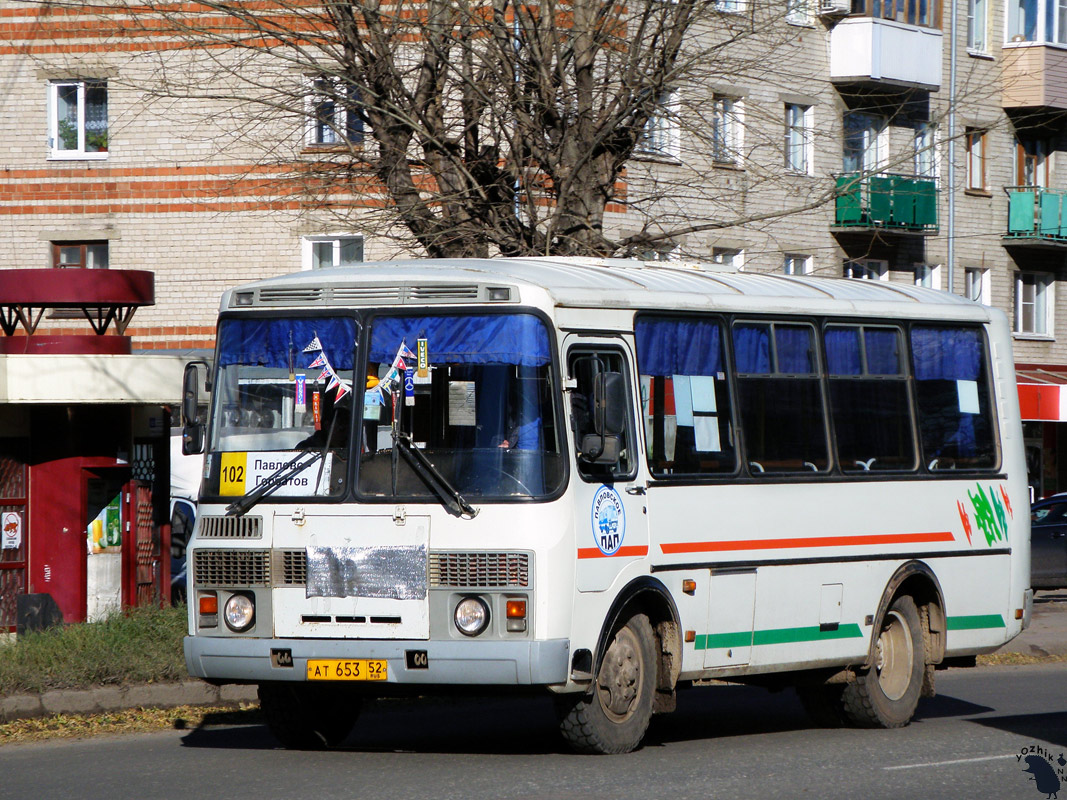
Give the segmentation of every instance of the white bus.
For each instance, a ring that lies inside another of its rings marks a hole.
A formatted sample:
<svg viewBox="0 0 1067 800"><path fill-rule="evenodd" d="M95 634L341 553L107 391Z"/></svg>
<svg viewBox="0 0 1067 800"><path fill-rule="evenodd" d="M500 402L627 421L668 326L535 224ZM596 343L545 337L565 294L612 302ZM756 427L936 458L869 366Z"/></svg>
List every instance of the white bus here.
<svg viewBox="0 0 1067 800"><path fill-rule="evenodd" d="M678 687L716 679L795 687L816 721L886 727L906 726L939 667L966 663L1005 644L1028 624L1031 609L1028 494L1009 328L1001 312L946 293L880 282L753 274L612 260L504 259L393 262L293 274L234 288L222 296L208 421L196 420L197 367L186 374L186 451L206 451L195 534L189 544L187 669L211 683L256 683L271 732L287 747L339 744L353 728L363 697L408 693L541 689L555 696L563 736L580 752L619 753L639 746L652 714L674 709Z"/></svg>

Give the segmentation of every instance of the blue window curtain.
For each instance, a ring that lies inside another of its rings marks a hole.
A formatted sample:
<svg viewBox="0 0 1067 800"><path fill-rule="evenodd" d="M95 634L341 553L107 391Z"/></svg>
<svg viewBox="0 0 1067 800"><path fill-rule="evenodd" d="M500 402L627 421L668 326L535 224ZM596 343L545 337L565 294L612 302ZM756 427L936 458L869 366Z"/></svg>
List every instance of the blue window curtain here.
<svg viewBox="0 0 1067 800"><path fill-rule="evenodd" d="M635 324L635 337L639 370L641 374L657 377L668 377L674 375L715 376L723 371L720 326L717 322L709 320L677 320L640 317Z"/></svg>
<svg viewBox="0 0 1067 800"><path fill-rule="evenodd" d="M824 337L828 370L831 375L862 375L862 369L860 351L859 329L852 327L830 327L825 330Z"/></svg>
<svg viewBox="0 0 1067 800"><path fill-rule="evenodd" d="M218 329L219 366L239 364L288 369L291 364L301 368L306 367L306 358L315 358L310 354L303 356L303 350L317 336L332 366L339 371L353 369L356 323L352 318L317 318L295 319L224 319Z"/></svg>
<svg viewBox="0 0 1067 800"><path fill-rule="evenodd" d="M899 338L897 330L881 328L864 328L864 337L866 349L868 375L900 375L904 372L901 368L899 348Z"/></svg>
<svg viewBox="0 0 1067 800"><path fill-rule="evenodd" d="M770 330L768 325L744 324L738 324L733 327L733 339L737 369L738 373L749 374L770 374Z"/></svg>
<svg viewBox="0 0 1067 800"><path fill-rule="evenodd" d="M774 326L777 355L777 372L787 374L815 374L815 360L812 336L812 329L806 326L785 325L777 324Z"/></svg>
<svg viewBox="0 0 1067 800"><path fill-rule="evenodd" d="M975 329L916 327L912 328L911 339L915 377L918 381L931 380L960 380L977 381L980 376L982 356L981 333Z"/></svg>
<svg viewBox="0 0 1067 800"><path fill-rule="evenodd" d="M393 361L402 340L414 351L418 338L427 338L430 362L458 364L507 364L527 366L540 366L551 362L551 346L547 330L540 318L527 314L499 314L495 315L377 317L372 324L369 357L371 361L388 362Z"/></svg>

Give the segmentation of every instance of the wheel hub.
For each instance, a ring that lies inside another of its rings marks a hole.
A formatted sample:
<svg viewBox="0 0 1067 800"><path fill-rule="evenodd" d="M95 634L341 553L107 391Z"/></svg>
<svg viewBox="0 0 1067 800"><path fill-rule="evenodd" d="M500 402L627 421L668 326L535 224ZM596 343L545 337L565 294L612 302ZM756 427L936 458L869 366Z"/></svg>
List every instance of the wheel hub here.
<svg viewBox="0 0 1067 800"><path fill-rule="evenodd" d="M638 695L641 667L637 644L628 630L624 629L617 635L606 653L598 678L598 689L601 705L608 715L619 720L624 719L631 713Z"/></svg>

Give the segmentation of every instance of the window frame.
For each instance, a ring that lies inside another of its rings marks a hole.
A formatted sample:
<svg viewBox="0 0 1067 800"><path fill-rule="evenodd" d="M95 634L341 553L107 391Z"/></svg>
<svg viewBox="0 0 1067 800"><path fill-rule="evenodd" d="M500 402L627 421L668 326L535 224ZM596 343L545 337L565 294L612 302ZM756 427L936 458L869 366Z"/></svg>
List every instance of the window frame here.
<svg viewBox="0 0 1067 800"><path fill-rule="evenodd" d="M1048 188L1050 184L1050 162L1049 153L1051 149L1048 139L1015 135L1013 144L1015 176L1015 185L1020 187L1039 188ZM1032 172L1032 177L1026 173Z"/></svg>
<svg viewBox="0 0 1067 800"><path fill-rule="evenodd" d="M785 128L784 139L784 155L785 167L792 173L803 175L812 175L814 158L813 135L813 106L796 103L784 103Z"/></svg>
<svg viewBox="0 0 1067 800"><path fill-rule="evenodd" d="M842 171L846 174L858 173L868 175L881 171L887 165L888 135L888 119L883 115L860 111L846 111L842 116ZM850 146L850 141L857 135L862 138L858 147ZM864 124L849 127L849 120L853 120Z"/></svg>
<svg viewBox="0 0 1067 800"><path fill-rule="evenodd" d="M109 157L108 140L109 127L108 88L107 81L103 79L58 79L47 82L48 129L48 160L105 160ZM66 87L76 87L76 130L77 146L73 149L65 149L58 147L61 141L59 112L60 90ZM104 92L104 119L103 134L105 142L102 149L88 150L87 94L90 90L101 88Z"/></svg>
<svg viewBox="0 0 1067 800"><path fill-rule="evenodd" d="M987 194L988 130L983 128L967 127L965 131L965 191Z"/></svg>
<svg viewBox="0 0 1067 800"><path fill-rule="evenodd" d="M741 168L742 160L744 107L742 98L734 95L715 93L712 97L712 162L717 166Z"/></svg>
<svg viewBox="0 0 1067 800"><path fill-rule="evenodd" d="M791 25L810 27L814 25L815 18L814 5L815 0L786 0L786 8L785 21Z"/></svg>
<svg viewBox="0 0 1067 800"><path fill-rule="evenodd" d="M59 269L108 269L110 255L109 240L52 240L51 245L51 267ZM75 247L79 248L79 260L75 263L61 261L64 250L69 250ZM90 261L95 261L96 257L91 257L90 248L97 248L104 247L103 256L103 265L90 264Z"/></svg>
<svg viewBox="0 0 1067 800"><path fill-rule="evenodd" d="M1051 273L1018 271L1014 273L1013 322L1013 333L1016 337L1023 338L1050 339L1054 338L1054 303L1055 279ZM1032 329L1026 329L1026 306L1033 306L1033 318ZM1029 300L1025 299L1025 292L1029 285L1033 285L1033 298Z"/></svg>
<svg viewBox="0 0 1067 800"><path fill-rule="evenodd" d="M918 263L913 266L914 286L940 290L942 286L942 270L940 264L932 264Z"/></svg>
<svg viewBox="0 0 1067 800"><path fill-rule="evenodd" d="M711 257L712 263L719 264L733 268L736 271L743 271L745 263L745 252L744 248L723 247L713 247Z"/></svg>
<svg viewBox="0 0 1067 800"><path fill-rule="evenodd" d="M967 48L968 52L986 55L989 51L988 9L987 0L967 0Z"/></svg>
<svg viewBox="0 0 1067 800"><path fill-rule="evenodd" d="M363 118L354 107L346 107L346 103L350 106L355 106L359 96L354 86L348 85L348 93L344 102L339 102L341 83L337 78L327 76L309 77L305 93L304 108L305 121L304 144L308 149L341 148L362 144L365 137L365 124ZM332 119L326 119L320 111L327 103L332 105ZM325 138L324 132L329 132L329 139Z"/></svg>
<svg viewBox="0 0 1067 800"><path fill-rule="evenodd" d="M787 252L783 254L783 274L790 275L810 275L814 273L813 255ZM794 268L799 263L802 268L798 271Z"/></svg>
<svg viewBox="0 0 1067 800"><path fill-rule="evenodd" d="M874 259L863 258L859 259L846 259L844 263L843 277L850 279L888 281L889 277L888 261L883 259ZM864 274L851 274L861 269Z"/></svg>
<svg viewBox="0 0 1067 800"><path fill-rule="evenodd" d="M310 235L302 237L302 270L313 270L337 267L357 267L364 262L366 240L363 234L344 233L344 234ZM345 242L357 240L360 242L360 260L341 263L340 256ZM332 260L328 268L316 263L316 247L328 243L332 245Z"/></svg>
<svg viewBox="0 0 1067 800"><path fill-rule="evenodd" d="M658 96L653 113L648 117L635 146L635 156L644 156L677 160L680 154L680 129L678 121L678 110L679 106L678 93L672 90L666 90Z"/></svg>
<svg viewBox="0 0 1067 800"><path fill-rule="evenodd" d="M606 465L584 463L578 456L582 444L574 427L574 410L573 402L568 403L568 424L571 428L574 440L574 454L575 472L584 483L601 483L607 478L613 481L625 482L636 479L642 460L639 445L641 435L635 426L636 414L633 399L633 384L632 375L636 374L633 360L624 345L589 339L582 339L571 344L561 365L565 371L566 382L574 381L574 392L578 392L577 379L574 368L575 362L584 357L609 355L620 359L622 373L626 387L627 408L625 416L626 422L619 465L627 467L625 471Z"/></svg>
<svg viewBox="0 0 1067 800"><path fill-rule="evenodd" d="M964 266L964 273L965 282L964 291L964 296L973 302L977 302L987 306L991 304L990 298L991 290L991 270L987 268ZM972 289L976 283L979 288L976 297Z"/></svg>

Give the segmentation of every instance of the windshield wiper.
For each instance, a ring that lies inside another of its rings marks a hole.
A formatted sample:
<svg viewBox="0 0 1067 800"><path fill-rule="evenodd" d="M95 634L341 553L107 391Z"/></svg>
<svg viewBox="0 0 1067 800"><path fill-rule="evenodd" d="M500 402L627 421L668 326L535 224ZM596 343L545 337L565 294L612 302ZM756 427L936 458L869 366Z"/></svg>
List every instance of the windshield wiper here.
<svg viewBox="0 0 1067 800"><path fill-rule="evenodd" d="M259 486L227 506L226 516L242 516L264 497L273 492L291 476L301 471L325 456L327 449L322 449L302 452L262 481Z"/></svg>
<svg viewBox="0 0 1067 800"><path fill-rule="evenodd" d="M473 519L480 511L471 506L419 449L412 444L410 435L398 431L394 437L394 451L399 452L412 469L420 478L438 497L445 508L453 515L466 519Z"/></svg>

